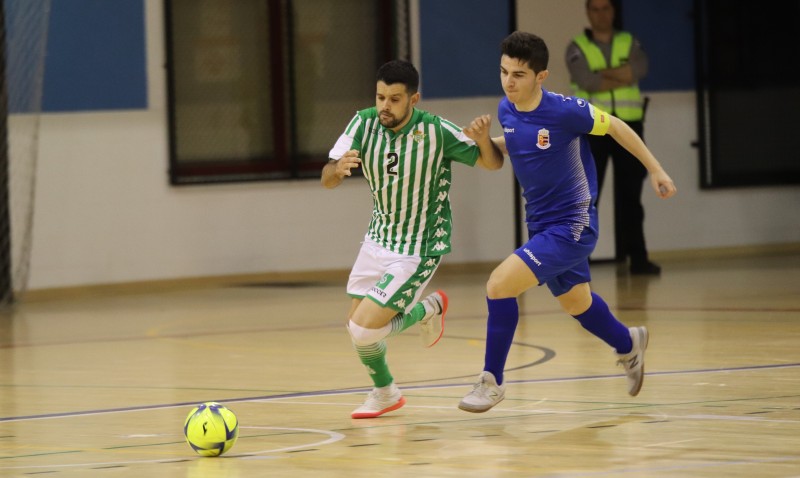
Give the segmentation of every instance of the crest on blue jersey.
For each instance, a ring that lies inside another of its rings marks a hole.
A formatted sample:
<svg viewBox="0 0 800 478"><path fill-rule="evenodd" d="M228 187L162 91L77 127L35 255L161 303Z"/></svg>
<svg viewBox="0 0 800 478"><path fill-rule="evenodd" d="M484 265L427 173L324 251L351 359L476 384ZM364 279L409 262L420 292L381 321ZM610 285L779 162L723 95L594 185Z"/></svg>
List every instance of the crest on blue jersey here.
<svg viewBox="0 0 800 478"><path fill-rule="evenodd" d="M550 134L548 130L543 128L538 131L537 147L543 150L547 149L551 146L550 139Z"/></svg>

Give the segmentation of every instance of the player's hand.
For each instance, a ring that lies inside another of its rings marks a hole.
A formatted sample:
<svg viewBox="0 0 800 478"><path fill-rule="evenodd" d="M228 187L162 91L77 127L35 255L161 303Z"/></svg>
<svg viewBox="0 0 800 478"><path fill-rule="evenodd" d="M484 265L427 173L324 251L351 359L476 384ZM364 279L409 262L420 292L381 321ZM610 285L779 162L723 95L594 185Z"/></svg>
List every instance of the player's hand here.
<svg viewBox="0 0 800 478"><path fill-rule="evenodd" d="M360 167L361 162L358 150L349 150L337 161L336 170L337 175L342 178L352 175L352 169Z"/></svg>
<svg viewBox="0 0 800 478"><path fill-rule="evenodd" d="M665 199L672 197L677 193L677 189L672 180L664 171L660 171L654 174L651 174L650 179L652 186L660 198Z"/></svg>
<svg viewBox="0 0 800 478"><path fill-rule="evenodd" d="M476 117L470 124L470 125L463 129L464 134L469 138L476 142L482 140L489 139L491 123L491 115L486 114Z"/></svg>

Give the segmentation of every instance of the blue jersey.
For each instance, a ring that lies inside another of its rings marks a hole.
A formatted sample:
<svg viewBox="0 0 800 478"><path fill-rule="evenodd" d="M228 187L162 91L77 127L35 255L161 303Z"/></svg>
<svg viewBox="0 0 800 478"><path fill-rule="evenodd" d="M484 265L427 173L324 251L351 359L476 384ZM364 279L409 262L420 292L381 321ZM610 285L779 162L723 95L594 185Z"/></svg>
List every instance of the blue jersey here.
<svg viewBox="0 0 800 478"><path fill-rule="evenodd" d="M604 135L607 131L610 121L608 114L594 107L584 100L551 93L543 89L541 102L537 108L530 112L521 112L505 97L498 106L498 118L503 130L507 149L517 180L522 188L526 204L526 219L529 230L536 231L558 224L570 224L573 235L577 239L584 227L596 227L596 212L597 184L596 171L586 134Z"/></svg>

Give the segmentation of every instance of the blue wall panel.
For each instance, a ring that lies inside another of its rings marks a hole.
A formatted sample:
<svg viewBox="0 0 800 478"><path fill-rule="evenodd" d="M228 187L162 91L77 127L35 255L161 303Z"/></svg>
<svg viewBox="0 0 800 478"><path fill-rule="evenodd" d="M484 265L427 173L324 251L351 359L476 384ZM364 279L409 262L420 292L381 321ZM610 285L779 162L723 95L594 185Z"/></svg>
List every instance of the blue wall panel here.
<svg viewBox="0 0 800 478"><path fill-rule="evenodd" d="M43 110L53 112L97 110L140 109L147 108L147 91L144 6L143 0L52 0L44 81Z"/></svg>
<svg viewBox="0 0 800 478"><path fill-rule="evenodd" d="M484 0L438 0L420 2L421 80L422 93L425 98L492 96L503 94L499 79L500 42L509 34L510 14L508 3L504 1L488 2Z"/></svg>
<svg viewBox="0 0 800 478"><path fill-rule="evenodd" d="M695 83L694 29L692 16L693 0L672 0L668 2L661 0L628 0L623 3L622 13L623 27L639 38L649 58L649 74L640 84L641 89L650 91L693 90Z"/></svg>

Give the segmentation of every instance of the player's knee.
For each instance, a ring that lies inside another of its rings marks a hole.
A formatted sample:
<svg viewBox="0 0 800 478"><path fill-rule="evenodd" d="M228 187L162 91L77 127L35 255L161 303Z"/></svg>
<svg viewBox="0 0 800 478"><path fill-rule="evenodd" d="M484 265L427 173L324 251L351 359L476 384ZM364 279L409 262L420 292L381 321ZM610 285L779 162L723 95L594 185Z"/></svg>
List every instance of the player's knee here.
<svg viewBox="0 0 800 478"><path fill-rule="evenodd" d="M570 302L561 302L562 309L568 314L574 317L583 313L588 310L589 306L582 302L577 302L574 301Z"/></svg>
<svg viewBox="0 0 800 478"><path fill-rule="evenodd" d="M587 311L592 304L592 298L590 289L588 284L578 284L565 294L557 297L558 300L563 310L571 316L577 316Z"/></svg>
<svg viewBox="0 0 800 478"><path fill-rule="evenodd" d="M486 294L489 299L498 299L514 297L520 294L516 294L509 285L507 280L502 277L502 274L495 270L491 274L486 284Z"/></svg>
<svg viewBox="0 0 800 478"><path fill-rule="evenodd" d="M355 344L361 346L368 346L377 343L388 335L385 327L377 329L363 327L350 320L347 326L349 332Z"/></svg>
<svg viewBox="0 0 800 478"><path fill-rule="evenodd" d="M486 294L488 298L493 299L499 298L499 291L501 290L502 286L501 282L495 278L494 274L492 274L486 284Z"/></svg>

